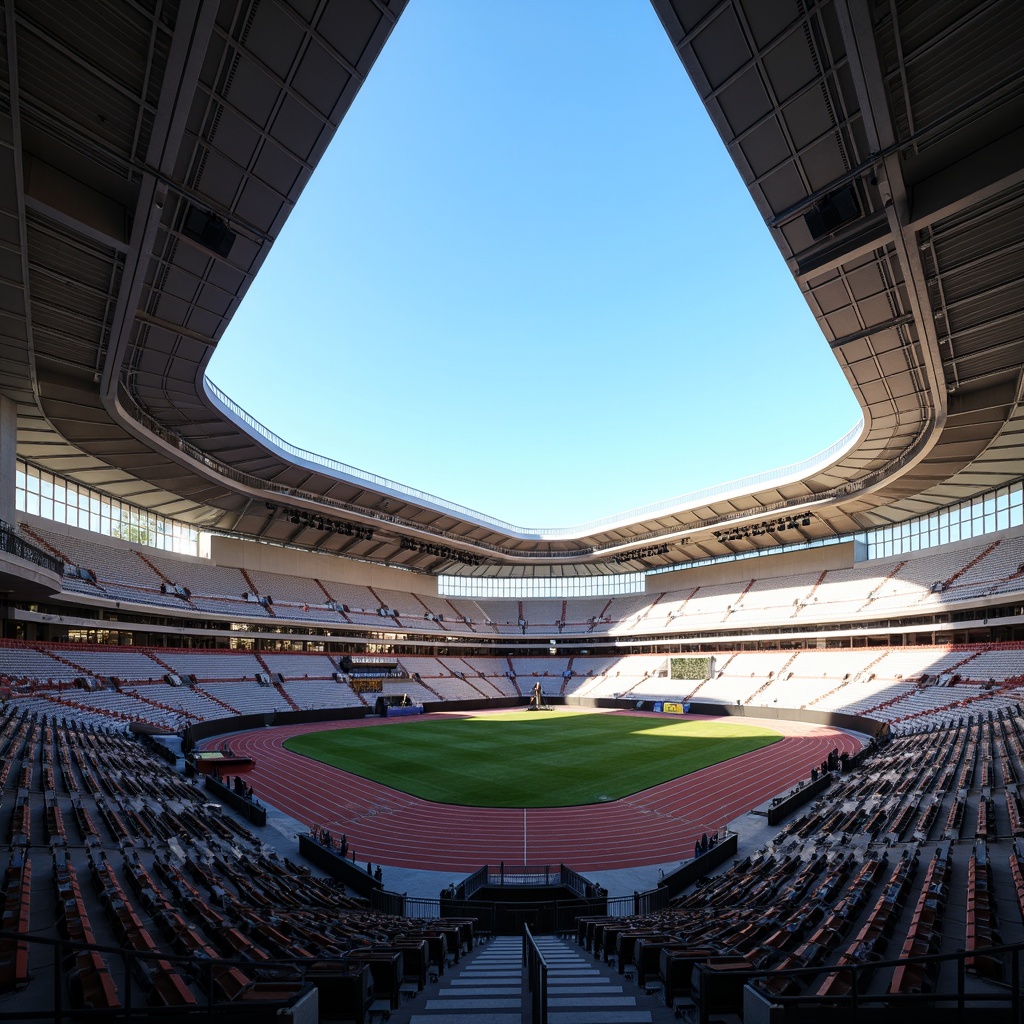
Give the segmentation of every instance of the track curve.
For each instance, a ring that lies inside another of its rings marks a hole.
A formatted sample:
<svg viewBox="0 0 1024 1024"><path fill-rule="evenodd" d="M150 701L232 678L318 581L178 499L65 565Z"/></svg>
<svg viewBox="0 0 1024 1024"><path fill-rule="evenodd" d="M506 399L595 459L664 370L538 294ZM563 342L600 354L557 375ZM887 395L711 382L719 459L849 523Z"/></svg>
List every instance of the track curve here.
<svg viewBox="0 0 1024 1024"><path fill-rule="evenodd" d="M336 837L344 833L358 860L390 866L435 870L470 871L485 863L552 865L564 862L579 870L605 870L665 863L690 856L696 840L805 778L835 749L852 754L862 746L857 737L830 727L789 721L757 720L757 724L781 732L784 738L775 744L616 801L574 807L523 809L464 807L420 799L285 750L283 744L288 737L309 732L350 728L399 728L410 719L364 719L287 725L230 734L231 751L253 757L257 766L247 778L258 797L309 826L326 826ZM208 749L225 741L219 736L201 744Z"/></svg>

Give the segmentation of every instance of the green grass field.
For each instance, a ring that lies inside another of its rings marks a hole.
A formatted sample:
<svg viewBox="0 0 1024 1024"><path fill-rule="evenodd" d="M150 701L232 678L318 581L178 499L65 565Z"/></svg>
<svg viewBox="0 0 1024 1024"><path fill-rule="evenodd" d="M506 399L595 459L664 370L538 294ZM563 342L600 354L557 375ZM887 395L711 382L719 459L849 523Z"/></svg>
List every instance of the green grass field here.
<svg viewBox="0 0 1024 1024"><path fill-rule="evenodd" d="M725 721L678 720L566 711L553 713L510 712L462 718L425 718L379 727L316 732L287 739L286 749L425 799L450 804L496 807L548 807L595 803L623 797L773 743L783 737L768 729Z"/></svg>

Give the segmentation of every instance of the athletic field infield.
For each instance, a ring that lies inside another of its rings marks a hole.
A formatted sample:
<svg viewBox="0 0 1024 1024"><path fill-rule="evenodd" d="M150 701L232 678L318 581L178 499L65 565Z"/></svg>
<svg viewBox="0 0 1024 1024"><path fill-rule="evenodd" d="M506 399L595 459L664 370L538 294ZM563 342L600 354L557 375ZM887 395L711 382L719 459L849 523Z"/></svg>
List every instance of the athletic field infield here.
<svg viewBox="0 0 1024 1024"><path fill-rule="evenodd" d="M406 719L390 727L382 726L315 732L288 738L284 748L423 799L450 804L492 807L553 807L595 803L618 799L766 746L783 738L770 729L722 720L665 719L585 712L560 711L492 713L467 717Z"/></svg>

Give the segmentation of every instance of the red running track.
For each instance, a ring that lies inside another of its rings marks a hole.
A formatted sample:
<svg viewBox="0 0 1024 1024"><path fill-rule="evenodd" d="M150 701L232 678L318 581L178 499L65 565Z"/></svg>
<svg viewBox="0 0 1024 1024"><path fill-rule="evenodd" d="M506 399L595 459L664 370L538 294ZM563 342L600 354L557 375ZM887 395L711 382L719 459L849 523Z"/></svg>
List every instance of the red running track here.
<svg viewBox="0 0 1024 1024"><path fill-rule="evenodd" d="M784 734L783 741L613 802L570 807L533 809L480 808L441 804L414 797L285 750L282 743L289 737L307 732L345 728L397 728L414 719L373 720L286 725L230 735L231 751L256 758L256 769L247 777L259 798L309 826L325 826L337 837L344 833L360 862L430 870L471 871L486 863L570 864L577 870L604 870L665 863L690 857L696 840L803 780L835 749L853 754L862 746L856 737L826 726L774 720L756 722ZM203 743L207 748L223 742L221 738Z"/></svg>

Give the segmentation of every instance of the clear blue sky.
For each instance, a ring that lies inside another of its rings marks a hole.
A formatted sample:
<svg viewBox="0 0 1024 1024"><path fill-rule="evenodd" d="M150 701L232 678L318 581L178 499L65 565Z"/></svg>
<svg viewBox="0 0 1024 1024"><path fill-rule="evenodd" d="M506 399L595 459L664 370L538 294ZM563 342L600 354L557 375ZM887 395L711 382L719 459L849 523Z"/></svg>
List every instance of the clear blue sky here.
<svg viewBox="0 0 1024 1024"><path fill-rule="evenodd" d="M642 0L518 0L511 4L460 0L412 0L218 348L209 376L250 413L294 444L526 527L568 526L805 458L836 440L857 421L860 410L652 9Z"/></svg>

